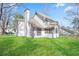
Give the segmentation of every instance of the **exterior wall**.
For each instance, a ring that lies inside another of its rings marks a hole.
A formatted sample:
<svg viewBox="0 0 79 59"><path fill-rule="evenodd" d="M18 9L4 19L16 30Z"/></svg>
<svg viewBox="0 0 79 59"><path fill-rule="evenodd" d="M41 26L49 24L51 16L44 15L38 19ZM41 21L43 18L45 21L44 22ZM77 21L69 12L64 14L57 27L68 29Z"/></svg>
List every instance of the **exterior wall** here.
<svg viewBox="0 0 79 59"><path fill-rule="evenodd" d="M27 10L25 10L24 18L25 22L25 32L27 37L31 36L30 33L30 28L31 30L30 26L31 27L29 24L30 16L30 12L28 8Z"/></svg>
<svg viewBox="0 0 79 59"><path fill-rule="evenodd" d="M50 33L52 34L45 34L45 37L52 38L53 38L52 35L54 34Z"/></svg>
<svg viewBox="0 0 79 59"><path fill-rule="evenodd" d="M34 37L37 37L37 31L35 27L34 30Z"/></svg>
<svg viewBox="0 0 79 59"><path fill-rule="evenodd" d="M31 12L27 9L26 11L25 9L24 19L23 19L20 21L18 21L17 30L17 35L20 36L25 36L30 37L31 36L30 31L31 33L31 25L29 23L30 17L29 13ZM23 20L23 21L22 22L22 20Z"/></svg>
<svg viewBox="0 0 79 59"><path fill-rule="evenodd" d="M59 30L58 26L55 26L53 32L53 38L59 37Z"/></svg>
<svg viewBox="0 0 79 59"><path fill-rule="evenodd" d="M19 20L17 28L17 34L15 35L20 36L25 36L25 26L24 28L25 24L25 23L21 21L21 23Z"/></svg>
<svg viewBox="0 0 79 59"><path fill-rule="evenodd" d="M18 22L18 26L17 29L18 27L17 34L18 36L22 36L33 37L45 37L52 38L53 37L54 38L59 37L59 32L57 27L54 28L54 31L52 28L52 33L45 33L45 30L43 29L41 29L41 35L37 35L37 29L35 27L33 30L33 28L30 24L29 29L29 35L30 36L26 35L25 29L26 31L25 26L25 22L21 22L23 21L19 22L21 21ZM57 34L56 32L57 29ZM29 25L29 24L28 23L28 25ZM30 28L30 26L31 26L31 27ZM28 31L27 30L27 32L28 32Z"/></svg>
<svg viewBox="0 0 79 59"><path fill-rule="evenodd" d="M53 36L53 38L55 38L59 37L59 33L54 33Z"/></svg>
<svg viewBox="0 0 79 59"><path fill-rule="evenodd" d="M41 31L41 33L42 34L38 36L38 35L33 36L36 37L45 37L52 38L52 34L48 34L42 33L42 32L46 32L45 31ZM36 33L38 32L36 31L35 31Z"/></svg>
<svg viewBox="0 0 79 59"><path fill-rule="evenodd" d="M18 28L17 35L20 36L26 36L29 37L30 36L33 37L45 37L52 38L53 37L54 38L59 37L59 33L57 30L58 33L56 33L56 28L59 29L56 27L55 29L54 27L54 31L52 28L52 33L45 33L45 30L41 30L41 35L37 35L37 29L35 27L34 30L31 26L31 31L29 28L29 32L30 30L29 36L25 35L27 34L26 33L25 30L26 30L25 27L25 23L23 22L18 22ZM27 32L28 32L28 31L27 30Z"/></svg>
<svg viewBox="0 0 79 59"><path fill-rule="evenodd" d="M34 37L45 37L44 31L41 31L41 35L37 35L37 31L34 31L35 35Z"/></svg>
<svg viewBox="0 0 79 59"><path fill-rule="evenodd" d="M34 32L34 37L45 37L52 38L53 33L52 35L52 33L48 34L50 33L46 34L45 31L46 30L41 30L41 35L37 35L37 29L35 29Z"/></svg>
<svg viewBox="0 0 79 59"><path fill-rule="evenodd" d="M35 27L34 32L34 37L44 37L45 36L45 32L41 30L41 35L37 35L37 29Z"/></svg>

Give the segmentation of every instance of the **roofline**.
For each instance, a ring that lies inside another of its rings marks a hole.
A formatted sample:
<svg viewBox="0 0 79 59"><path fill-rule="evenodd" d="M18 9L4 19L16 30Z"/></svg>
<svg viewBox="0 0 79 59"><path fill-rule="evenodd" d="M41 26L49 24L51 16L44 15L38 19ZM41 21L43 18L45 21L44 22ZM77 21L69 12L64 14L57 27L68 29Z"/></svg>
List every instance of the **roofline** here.
<svg viewBox="0 0 79 59"><path fill-rule="evenodd" d="M47 15L46 16L48 16L47 18L50 19L51 21L53 21L53 22L58 22L53 20L51 17ZM35 12L35 14L39 14L38 12ZM44 13L43 14L45 15ZM38 16L38 15L37 15ZM49 17L49 18L48 17Z"/></svg>
<svg viewBox="0 0 79 59"><path fill-rule="evenodd" d="M23 11L26 12L24 11L29 10L31 9L27 8Z"/></svg>

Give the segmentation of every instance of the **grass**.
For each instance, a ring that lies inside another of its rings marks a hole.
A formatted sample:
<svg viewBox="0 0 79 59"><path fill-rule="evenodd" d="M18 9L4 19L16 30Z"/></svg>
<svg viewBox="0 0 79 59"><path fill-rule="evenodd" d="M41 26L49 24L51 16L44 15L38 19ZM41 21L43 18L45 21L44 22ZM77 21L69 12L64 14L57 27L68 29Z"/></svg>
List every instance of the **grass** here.
<svg viewBox="0 0 79 59"><path fill-rule="evenodd" d="M17 37L13 35L0 35L0 56L79 56L79 37L77 36L78 37L74 36L64 36L57 38L37 38L23 37Z"/></svg>

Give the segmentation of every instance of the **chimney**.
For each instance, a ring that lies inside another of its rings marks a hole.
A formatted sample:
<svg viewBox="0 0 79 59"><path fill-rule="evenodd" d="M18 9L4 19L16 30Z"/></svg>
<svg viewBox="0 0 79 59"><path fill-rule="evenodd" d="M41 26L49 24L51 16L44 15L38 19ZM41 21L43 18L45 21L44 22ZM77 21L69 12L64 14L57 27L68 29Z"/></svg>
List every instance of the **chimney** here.
<svg viewBox="0 0 79 59"><path fill-rule="evenodd" d="M30 36L30 27L29 23L30 17L30 12L28 8L25 10L24 16L25 24L25 36Z"/></svg>
<svg viewBox="0 0 79 59"><path fill-rule="evenodd" d="M30 11L27 7L27 10L26 8L24 12L26 13L24 15L25 21L29 21L30 14L29 16L30 12Z"/></svg>

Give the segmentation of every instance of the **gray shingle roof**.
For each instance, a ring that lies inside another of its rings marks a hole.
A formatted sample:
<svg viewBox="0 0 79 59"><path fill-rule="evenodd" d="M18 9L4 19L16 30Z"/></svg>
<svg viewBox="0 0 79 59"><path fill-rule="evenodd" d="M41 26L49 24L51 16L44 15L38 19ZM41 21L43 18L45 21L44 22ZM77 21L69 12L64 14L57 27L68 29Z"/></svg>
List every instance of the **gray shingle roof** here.
<svg viewBox="0 0 79 59"><path fill-rule="evenodd" d="M38 12L35 13L41 20L51 22L57 22L53 20L52 19L52 18L42 13L36 13Z"/></svg>

